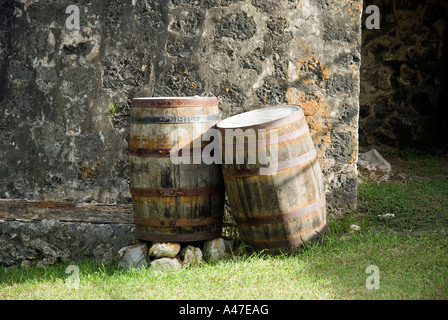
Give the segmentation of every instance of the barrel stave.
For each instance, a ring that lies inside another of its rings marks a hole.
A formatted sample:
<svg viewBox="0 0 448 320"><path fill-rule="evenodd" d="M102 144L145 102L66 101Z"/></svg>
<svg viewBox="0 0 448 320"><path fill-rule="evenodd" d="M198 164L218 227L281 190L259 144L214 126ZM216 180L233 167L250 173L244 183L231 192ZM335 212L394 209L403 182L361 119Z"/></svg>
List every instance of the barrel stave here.
<svg viewBox="0 0 448 320"><path fill-rule="evenodd" d="M282 124L274 128L279 143L273 144L274 133L268 124L258 123L256 127L262 127L267 130L257 133L248 130L251 126L244 126L245 132L253 132L244 145L244 163L239 164L224 162L222 167L226 190L235 220L242 240L256 249L281 250L287 252L291 252L300 248L303 242L314 238L326 230L326 218L325 195L323 178L315 148L305 119L302 110L298 109L302 116L293 115L294 121L289 122L285 119L279 119L273 122ZM269 155L272 150L278 150L277 157L271 158L269 163L275 167L267 173L261 173L260 168L269 168L258 161L255 163L249 163L249 152L267 152ZM223 154L223 160L230 152L236 160L237 139L233 139L233 148L229 148L229 141L223 137L223 148L227 148ZM259 136L270 141L266 146L255 144ZM231 131L225 131L218 123L218 127L224 134Z"/></svg>
<svg viewBox="0 0 448 320"><path fill-rule="evenodd" d="M195 97L193 98L162 98L134 99L131 108L131 121L129 145L130 183L137 237L142 240L153 241L197 241L218 238L221 234L224 209L224 185L220 166L201 163L201 148L210 142L202 142L202 135L213 128L219 119L219 110L217 106L217 99ZM190 159L189 163L174 163L170 156L179 154L177 148L184 148L190 152L191 156L184 156L184 160Z"/></svg>

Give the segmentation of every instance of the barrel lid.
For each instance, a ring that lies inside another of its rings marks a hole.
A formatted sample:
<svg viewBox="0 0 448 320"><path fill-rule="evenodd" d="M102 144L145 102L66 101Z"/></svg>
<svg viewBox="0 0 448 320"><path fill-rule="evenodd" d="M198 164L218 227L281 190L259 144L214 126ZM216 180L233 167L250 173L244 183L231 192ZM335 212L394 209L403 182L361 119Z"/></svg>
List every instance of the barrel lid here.
<svg viewBox="0 0 448 320"><path fill-rule="evenodd" d="M303 111L300 106L292 105L287 105L283 106L276 106L250 111L232 116L216 124L218 129L235 129L237 128L270 129L276 128L296 121L304 117Z"/></svg>
<svg viewBox="0 0 448 320"><path fill-rule="evenodd" d="M169 107L174 108L178 107L205 106L218 106L218 99L215 97L208 97L192 96L190 97L141 97L132 99L132 107Z"/></svg>

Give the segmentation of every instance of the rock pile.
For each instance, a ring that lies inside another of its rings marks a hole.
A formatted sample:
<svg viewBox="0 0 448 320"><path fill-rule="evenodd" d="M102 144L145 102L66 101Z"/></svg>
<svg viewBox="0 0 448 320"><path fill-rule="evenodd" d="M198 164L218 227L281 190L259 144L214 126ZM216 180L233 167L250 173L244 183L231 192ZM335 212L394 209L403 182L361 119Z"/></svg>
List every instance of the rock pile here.
<svg viewBox="0 0 448 320"><path fill-rule="evenodd" d="M359 153L358 158L358 174L361 178L365 177L373 180L379 182L384 182L389 180L391 171L391 166L389 162L383 158L383 157L375 148L365 153Z"/></svg>
<svg viewBox="0 0 448 320"><path fill-rule="evenodd" d="M119 250L118 254L120 267L126 271L132 268L141 269L147 267L152 268L157 271L174 270L178 270L183 267L196 266L202 263L202 261L212 262L216 262L222 259L231 257L233 244L232 241L220 238L207 241L202 244L195 243L195 245L189 244L152 242L146 242L140 241L139 243L125 247Z"/></svg>

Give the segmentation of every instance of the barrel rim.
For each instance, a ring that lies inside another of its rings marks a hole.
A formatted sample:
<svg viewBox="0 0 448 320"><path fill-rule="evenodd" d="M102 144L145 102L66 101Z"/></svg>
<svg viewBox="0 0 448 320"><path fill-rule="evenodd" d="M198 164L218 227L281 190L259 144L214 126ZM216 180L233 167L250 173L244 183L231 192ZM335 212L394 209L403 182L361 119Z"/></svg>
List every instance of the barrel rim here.
<svg viewBox="0 0 448 320"><path fill-rule="evenodd" d="M275 105L273 106L249 111L232 116L221 121L216 125L218 130L224 133L226 129L273 129L281 127L303 119L305 116L302 108L298 105ZM244 114L248 114L252 112L258 112L262 110L272 109L280 107L289 108L293 107L298 110L289 115L280 118L265 122L257 124L239 125L224 127L221 124L230 119L234 117L240 116Z"/></svg>
<svg viewBox="0 0 448 320"><path fill-rule="evenodd" d="M141 97L133 98L132 101L131 107L139 107L143 108L147 107L156 108L166 108L189 107L212 106L218 106L218 99L213 96L209 97L193 96L189 96L187 97Z"/></svg>

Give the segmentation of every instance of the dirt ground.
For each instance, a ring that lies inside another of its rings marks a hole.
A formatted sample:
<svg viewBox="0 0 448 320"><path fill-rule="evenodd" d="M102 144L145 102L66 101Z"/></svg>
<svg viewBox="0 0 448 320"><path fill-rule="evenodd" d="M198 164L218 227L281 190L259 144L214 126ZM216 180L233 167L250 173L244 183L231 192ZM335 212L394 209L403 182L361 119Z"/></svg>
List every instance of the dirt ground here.
<svg viewBox="0 0 448 320"><path fill-rule="evenodd" d="M384 159L388 161L392 168L387 181L391 181L400 182L404 183L413 181L408 172L415 171L415 167L421 165L424 156L414 159L412 157L400 156L398 150L393 148L387 147L378 146L373 148L361 148L361 152L366 152L372 149L376 149L384 158ZM378 180L378 176L382 175L382 172L377 173L368 172L362 168L363 167L358 166L359 174L360 172L361 177L365 177L370 178L374 180ZM437 156L437 162L441 167L445 169L445 173L448 179L448 154L441 156ZM427 156L432 157L431 154Z"/></svg>

